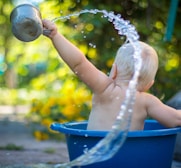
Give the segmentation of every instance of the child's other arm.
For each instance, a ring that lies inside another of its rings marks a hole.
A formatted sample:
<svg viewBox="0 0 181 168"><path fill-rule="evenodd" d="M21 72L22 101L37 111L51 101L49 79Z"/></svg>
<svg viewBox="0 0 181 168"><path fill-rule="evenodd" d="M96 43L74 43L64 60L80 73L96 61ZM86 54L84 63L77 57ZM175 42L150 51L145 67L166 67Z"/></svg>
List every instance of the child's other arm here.
<svg viewBox="0 0 181 168"><path fill-rule="evenodd" d="M168 127L172 127L181 126L181 110L177 110L162 103L158 98L154 96L149 94L144 94L146 95L145 100L147 105L147 109L148 115L154 119L155 119L165 126Z"/></svg>

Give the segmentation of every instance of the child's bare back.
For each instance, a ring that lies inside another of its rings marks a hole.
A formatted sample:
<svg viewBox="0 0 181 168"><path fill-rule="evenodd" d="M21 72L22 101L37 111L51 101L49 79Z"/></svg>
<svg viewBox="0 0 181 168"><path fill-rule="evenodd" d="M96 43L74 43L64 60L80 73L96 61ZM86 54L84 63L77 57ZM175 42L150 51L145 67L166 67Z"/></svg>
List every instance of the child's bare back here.
<svg viewBox="0 0 181 168"><path fill-rule="evenodd" d="M88 125L87 129L92 130L110 130L116 119L116 118L120 111L122 102L124 101L127 87L123 86L118 86L113 83L111 83L111 85L101 94L93 95L93 102L92 100L93 105L89 118ZM142 99L143 95L138 92L137 92L136 96L136 100L137 100L134 105L134 112L132 118L131 126L130 130L142 130L144 126L144 121L147 116L146 110L142 102L143 101L137 101Z"/></svg>

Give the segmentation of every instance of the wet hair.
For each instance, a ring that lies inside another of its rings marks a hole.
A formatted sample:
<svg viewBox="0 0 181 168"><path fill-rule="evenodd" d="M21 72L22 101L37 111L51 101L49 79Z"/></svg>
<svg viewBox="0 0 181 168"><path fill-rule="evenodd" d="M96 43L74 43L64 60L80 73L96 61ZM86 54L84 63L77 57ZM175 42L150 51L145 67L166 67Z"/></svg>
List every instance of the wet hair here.
<svg viewBox="0 0 181 168"><path fill-rule="evenodd" d="M158 57L156 52L152 47L147 44L143 42L139 41L139 44L141 48L142 66L139 77L138 82L137 89L140 90L141 90L151 82L155 79L155 77L158 67ZM131 79L134 73L134 57L133 59L134 50L133 46L129 43L127 43L123 45L118 49L114 63L117 65L117 78L123 82L129 82Z"/></svg>

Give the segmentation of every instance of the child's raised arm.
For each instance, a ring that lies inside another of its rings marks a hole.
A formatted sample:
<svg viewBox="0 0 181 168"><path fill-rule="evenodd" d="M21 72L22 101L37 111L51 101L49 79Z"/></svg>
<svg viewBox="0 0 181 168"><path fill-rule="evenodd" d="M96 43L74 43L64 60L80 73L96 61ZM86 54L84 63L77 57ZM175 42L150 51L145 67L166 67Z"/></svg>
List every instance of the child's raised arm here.
<svg viewBox="0 0 181 168"><path fill-rule="evenodd" d="M88 61L82 52L74 45L69 41L62 35L59 33L58 32L55 24L48 20L43 20L43 24L45 29L51 30L51 33L47 36L51 39L54 46L58 52L61 57L67 64L78 77L92 90L96 93L103 92L109 84L111 82L110 78L96 68L92 63Z"/></svg>

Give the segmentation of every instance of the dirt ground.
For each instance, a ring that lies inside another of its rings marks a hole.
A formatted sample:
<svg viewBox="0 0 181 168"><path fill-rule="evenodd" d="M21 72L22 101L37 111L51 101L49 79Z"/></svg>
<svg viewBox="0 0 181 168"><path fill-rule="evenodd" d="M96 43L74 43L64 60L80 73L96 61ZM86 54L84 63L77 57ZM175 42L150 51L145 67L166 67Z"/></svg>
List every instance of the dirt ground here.
<svg viewBox="0 0 181 168"><path fill-rule="evenodd" d="M42 165L46 164L50 165L67 162L69 161L66 143L61 141L60 142L51 140L45 141L37 141L32 135L31 129L26 123L23 117L24 113L20 111L20 113L12 112L11 113L11 109L3 108L1 106L0 111L0 168L15 168L28 167L32 167L32 165L38 165L38 167L42 167ZM7 111L6 113L4 112Z"/></svg>

